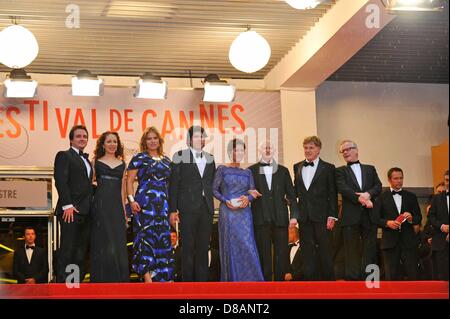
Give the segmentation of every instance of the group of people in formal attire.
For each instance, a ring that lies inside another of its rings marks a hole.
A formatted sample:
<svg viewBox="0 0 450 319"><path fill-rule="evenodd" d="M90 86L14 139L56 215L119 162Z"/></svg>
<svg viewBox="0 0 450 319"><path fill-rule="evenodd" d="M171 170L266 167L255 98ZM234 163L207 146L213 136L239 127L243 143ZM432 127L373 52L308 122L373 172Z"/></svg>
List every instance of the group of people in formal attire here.
<svg viewBox="0 0 450 319"><path fill-rule="evenodd" d="M145 282L190 281L208 281L210 277L211 255L210 245L214 211L214 197L220 202L218 227L220 272L220 281L335 280L332 241L332 232L339 219L343 237L346 280L366 280L368 265L377 264L377 228L383 229L381 246L386 280L400 280L400 267L405 268L408 280L417 280L417 230L422 218L416 195L403 189L403 171L396 166L388 171L389 190L382 192L382 185L374 166L360 163L357 144L350 140L342 141L339 150L347 164L338 168L320 158L322 143L317 136L306 137L303 142L305 159L293 166L294 181L288 169L275 161L275 147L268 141L260 145L260 161L248 168L240 166L245 157L246 145L241 139L233 139L228 145L229 164L216 167L214 156L204 150L207 135L203 127L193 126L187 132L187 148L178 152L171 159L164 154L164 139L155 127L144 130L140 143L140 150L126 166L122 142L117 132L105 132L98 138L92 163L84 152L88 139L87 128L80 125L72 128L69 135L70 148L56 155L54 167L55 184L59 195L56 211L61 228L60 247L57 256L56 282L65 282L72 265L78 265L83 279L85 255L90 242L90 282L129 282L129 272L126 240L127 214L133 216L133 249L131 269ZM433 198L429 214L439 280L448 280L448 170L445 179L446 192ZM181 234L180 245L173 230L179 228ZM301 263L302 271L293 270L292 264ZM338 208L338 192L342 198L342 212ZM295 256L301 249L301 260Z"/></svg>

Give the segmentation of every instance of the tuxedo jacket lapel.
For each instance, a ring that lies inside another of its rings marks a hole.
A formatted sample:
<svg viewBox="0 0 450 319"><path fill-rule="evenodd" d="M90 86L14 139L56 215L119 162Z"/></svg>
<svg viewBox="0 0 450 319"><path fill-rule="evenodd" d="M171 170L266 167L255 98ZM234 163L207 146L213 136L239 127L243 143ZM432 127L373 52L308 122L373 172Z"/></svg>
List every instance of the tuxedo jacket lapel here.
<svg viewBox="0 0 450 319"><path fill-rule="evenodd" d="M268 194L269 192L269 190L263 166L259 162L258 169L258 182L260 186L261 184L262 189L263 190L261 190L263 194Z"/></svg>
<svg viewBox="0 0 450 319"><path fill-rule="evenodd" d="M272 183L272 191L276 190L275 189L275 185L277 185L279 177L279 175L278 164L275 162L273 162Z"/></svg>
<svg viewBox="0 0 450 319"><path fill-rule="evenodd" d="M404 193L403 192L402 201L401 208L401 212L399 212L399 214L406 211L410 211L407 209L408 205L408 198L406 194Z"/></svg>
<svg viewBox="0 0 450 319"><path fill-rule="evenodd" d="M360 164L361 170L361 181L362 185L361 190L364 191L366 184L365 186L367 179L367 173L368 175L367 167L364 165Z"/></svg>
<svg viewBox="0 0 450 319"><path fill-rule="evenodd" d="M191 150L189 149L188 149L190 161L189 163L193 169L200 178L202 178L202 177L199 170L198 166L195 160ZM205 168L204 175L205 175L208 164Z"/></svg>
<svg viewBox="0 0 450 319"><path fill-rule="evenodd" d="M299 163L297 175L297 179L299 180L300 184L300 185L306 192L306 189L302 175L303 161Z"/></svg>
<svg viewBox="0 0 450 319"><path fill-rule="evenodd" d="M89 160L88 162L91 169L90 174L91 176L89 176L88 175L86 167L84 162L80 155L76 153L76 152L71 146L70 150L73 157L74 156L75 157L77 162L78 162L80 167L82 168L84 172L84 176L89 180L91 180L91 177L93 172L92 166L91 165Z"/></svg>
<svg viewBox="0 0 450 319"><path fill-rule="evenodd" d="M360 187L355 175L351 167L349 166L346 167L347 172L350 176L354 184L358 190L362 191L361 187ZM362 167L361 168L362 170Z"/></svg>
<svg viewBox="0 0 450 319"><path fill-rule="evenodd" d="M388 196L388 201L391 207L389 208L394 211L399 215L401 213L398 210L397 206L393 197L392 193L390 193L386 196ZM402 208L404 204L404 196L402 196Z"/></svg>
<svg viewBox="0 0 450 319"><path fill-rule="evenodd" d="M317 179L322 173L324 169L324 165L322 161L319 158L318 166L316 171L311 182L310 189L311 187Z"/></svg>
<svg viewBox="0 0 450 319"><path fill-rule="evenodd" d="M203 177L210 176L208 175L213 175L214 171L214 163L213 165L214 160L213 156L209 154L204 153L205 155L206 161L206 165Z"/></svg>

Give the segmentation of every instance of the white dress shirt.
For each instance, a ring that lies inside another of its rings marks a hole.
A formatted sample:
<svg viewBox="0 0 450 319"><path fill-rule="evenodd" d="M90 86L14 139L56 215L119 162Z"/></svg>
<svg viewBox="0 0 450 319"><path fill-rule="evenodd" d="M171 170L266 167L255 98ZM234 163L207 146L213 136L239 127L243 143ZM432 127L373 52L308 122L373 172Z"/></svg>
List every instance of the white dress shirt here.
<svg viewBox="0 0 450 319"><path fill-rule="evenodd" d="M362 174L361 165L358 163L357 163L350 166L352 170L353 171L359 185L361 190L362 190Z"/></svg>
<svg viewBox="0 0 450 319"><path fill-rule="evenodd" d="M293 246L290 251L290 264L292 264L298 249L299 249L300 245L299 244L299 240L295 242L296 246Z"/></svg>
<svg viewBox="0 0 450 319"><path fill-rule="evenodd" d="M199 170L201 176L203 179L203 175L206 167L207 161L204 153L201 152L203 151L197 151L192 148L190 148L193 155L194 160ZM198 158L196 156L197 153L201 153L204 155Z"/></svg>
<svg viewBox="0 0 450 319"><path fill-rule="evenodd" d="M271 190L272 186L272 179L273 171L273 167L272 165L270 166L263 166L263 170L266 180L268 187L269 190ZM261 163L264 163L269 164L262 160Z"/></svg>
<svg viewBox="0 0 450 319"><path fill-rule="evenodd" d="M208 269L211 265L212 257L211 249L209 249L208 252Z"/></svg>
<svg viewBox="0 0 450 319"><path fill-rule="evenodd" d="M308 191L314 176L317 170L318 165L319 161L319 157L313 161L314 165L312 166L303 166L302 169L302 176L305 188L306 188Z"/></svg>
<svg viewBox="0 0 450 319"><path fill-rule="evenodd" d="M402 205L402 196L398 195L400 194L396 194L392 196L395 202L396 206L398 210L399 215L400 214L402 213L401 209ZM394 189L392 188L390 188L391 192L394 191ZM400 190L395 190L396 191L402 191L402 189L398 189Z"/></svg>
<svg viewBox="0 0 450 319"><path fill-rule="evenodd" d="M26 249L27 244L26 246L25 244L25 249L28 261L28 263L31 263L32 256L34 251L33 249ZM35 247L34 243L33 245L29 245L31 246L34 246Z"/></svg>

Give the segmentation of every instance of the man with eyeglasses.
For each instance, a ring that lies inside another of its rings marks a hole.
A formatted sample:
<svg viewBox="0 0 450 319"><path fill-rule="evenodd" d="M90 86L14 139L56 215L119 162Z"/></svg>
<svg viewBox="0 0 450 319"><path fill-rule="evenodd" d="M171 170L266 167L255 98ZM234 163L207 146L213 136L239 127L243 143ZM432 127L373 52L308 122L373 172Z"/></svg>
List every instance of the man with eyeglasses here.
<svg viewBox="0 0 450 319"><path fill-rule="evenodd" d="M340 146L340 152L347 164L336 169L336 181L338 192L341 193L343 202L341 226L344 240L345 262L345 276L346 280L363 280L365 277L365 272L367 265L376 264L376 250L377 226L372 214L373 202L381 192L382 185L374 166L360 163L358 149L356 143L350 140L344 140Z"/></svg>

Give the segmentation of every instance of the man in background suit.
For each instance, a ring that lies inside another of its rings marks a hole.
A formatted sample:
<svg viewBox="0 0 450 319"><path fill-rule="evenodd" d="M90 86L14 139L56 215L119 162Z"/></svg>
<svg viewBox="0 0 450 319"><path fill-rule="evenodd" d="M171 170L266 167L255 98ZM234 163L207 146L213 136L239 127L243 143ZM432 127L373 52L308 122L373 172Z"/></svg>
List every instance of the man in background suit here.
<svg viewBox="0 0 450 319"><path fill-rule="evenodd" d="M382 230L381 249L382 249L385 268L385 280L402 280L400 273L401 262L402 262L409 281L418 280L418 238L412 225L421 225L422 216L416 195L403 189L403 171L397 167L393 167L388 172L388 180L390 185L390 189L384 192L379 196L374 204L373 215ZM397 220L401 214L405 220L403 223Z"/></svg>
<svg viewBox="0 0 450 319"><path fill-rule="evenodd" d="M169 192L170 220L171 226L175 227L176 222L180 222L180 227L182 239L182 281L193 282L191 281L204 282L208 281L208 248L212 230L214 207L212 187L216 168L213 156L203 150L205 145L206 133L202 127L194 126L188 130L187 143L189 148L178 152L173 156Z"/></svg>
<svg viewBox="0 0 450 319"><path fill-rule="evenodd" d="M289 242L288 246L289 254L289 269L285 276L285 281L299 281L304 279L304 259L303 250L300 244L299 231L298 226L290 226L288 229L288 234Z"/></svg>
<svg viewBox="0 0 450 319"><path fill-rule="evenodd" d="M74 265L78 266L81 274L80 282L83 281L85 273L84 265L89 236L89 216L93 193L92 182L92 178L93 174L91 165L88 159L88 154L83 152L88 142L88 133L86 127L81 125L76 125L69 132L70 146L68 150L58 152L55 158L54 167L54 175L55 183L58 193L58 200L55 212L61 227L60 245L58 254L57 269L57 282L64 283L68 274L66 271L68 265Z"/></svg>
<svg viewBox="0 0 450 319"><path fill-rule="evenodd" d="M373 207L373 202L381 192L382 186L374 166L362 164L358 161L359 156L357 144L350 140L344 140L340 146L340 152L347 164L336 169L336 182L339 193L341 193L343 201L342 218L341 223L344 241L345 257L345 264L346 280L364 280L367 265L372 264L376 264L376 252L377 226L371 218L371 211Z"/></svg>
<svg viewBox="0 0 450 319"><path fill-rule="evenodd" d="M274 161L275 148L268 140L260 145L259 151L261 156L260 162L249 167L252 173L256 189L263 195L252 203L252 210L255 233L255 238L265 281L271 281L273 274L272 264L275 264L275 281L283 281L285 275L288 271L288 252L286 243L288 242L288 225L296 225L298 217L298 209L294 190L288 169ZM288 205L290 208L290 214L289 216ZM273 250L274 256L271 255Z"/></svg>
<svg viewBox="0 0 450 319"><path fill-rule="evenodd" d="M299 202L300 216L300 230L302 241L304 260L304 271L306 280L334 280L334 272L332 248L332 239L331 234L338 216L337 199L337 193L335 183L335 166L322 160L319 156L322 144L320 139L316 136L311 136L304 139L303 144L305 160L294 165L295 183L295 188ZM314 274L319 267L321 270L321 277L317 278ZM318 255L320 263L316 265L316 255Z"/></svg>
<svg viewBox="0 0 450 319"><path fill-rule="evenodd" d="M449 172L448 169L445 173L444 180L446 191L433 197L429 213L429 217L434 230L432 240L432 244L433 260L436 266L437 275L433 277L439 280L449 280Z"/></svg>
<svg viewBox="0 0 450 319"><path fill-rule="evenodd" d="M177 282L182 281L181 268L181 248L179 244L178 234L175 230L171 230L170 234L172 250L172 255L174 262L174 281Z"/></svg>
<svg viewBox="0 0 450 319"><path fill-rule="evenodd" d="M13 265L13 273L19 284L25 283L27 284L48 283L48 273L49 269L48 264L48 258L46 250L35 245L36 234L35 229L31 227L26 227L24 233L25 241L25 245L14 252Z"/></svg>

